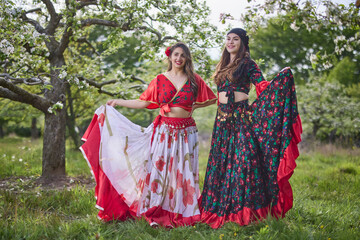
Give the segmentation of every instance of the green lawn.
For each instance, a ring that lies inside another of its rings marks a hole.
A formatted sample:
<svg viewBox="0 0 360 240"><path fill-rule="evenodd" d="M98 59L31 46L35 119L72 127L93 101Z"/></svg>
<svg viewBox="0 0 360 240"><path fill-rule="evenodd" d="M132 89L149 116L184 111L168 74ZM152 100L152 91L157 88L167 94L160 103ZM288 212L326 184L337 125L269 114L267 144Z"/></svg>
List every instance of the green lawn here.
<svg viewBox="0 0 360 240"><path fill-rule="evenodd" d="M80 184L76 185L73 183L71 188L65 186L56 190L46 190L36 186L36 180L41 173L41 140L32 142L27 139L17 138L0 139L0 162L1 166L0 175L0 239L178 239L293 239L360 239L360 149L340 149L331 145L318 147L315 151L303 152L297 161L298 166L291 180L294 193L294 207L287 214L286 218L279 220L269 219L258 224L242 227L232 223L227 223L222 229L214 230L204 224L199 224L193 227L182 227L170 230L162 228L156 229L151 228L144 220L134 221L103 223L96 218L97 212L94 206L95 202L93 189ZM89 170L86 162L79 151L68 150L66 163L68 175L73 178L90 178ZM202 145L200 156L201 181L203 181L207 158L207 147Z"/></svg>

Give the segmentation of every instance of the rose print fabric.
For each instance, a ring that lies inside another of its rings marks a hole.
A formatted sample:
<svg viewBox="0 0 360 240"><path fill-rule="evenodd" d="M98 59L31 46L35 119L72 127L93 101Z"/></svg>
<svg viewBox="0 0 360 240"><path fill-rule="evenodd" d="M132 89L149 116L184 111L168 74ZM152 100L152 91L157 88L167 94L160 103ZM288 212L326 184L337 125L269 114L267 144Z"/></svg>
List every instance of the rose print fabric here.
<svg viewBox="0 0 360 240"><path fill-rule="evenodd" d="M85 143L81 149L91 168L97 182L97 186L95 190L97 199L97 206L100 210L98 216L105 221L116 219L123 220L129 217L133 218L144 217L151 223L167 226L175 226L192 225L200 220L200 213L198 203L199 193L198 159L198 148L197 129L193 118L175 118L159 117L152 145L150 140L154 130L154 123L147 128L143 128L131 122L112 107L108 106L101 106L95 113L94 119L83 139ZM117 198L115 203L107 197L111 195ZM96 142L94 136L99 136ZM96 151L99 155L96 159Z"/></svg>

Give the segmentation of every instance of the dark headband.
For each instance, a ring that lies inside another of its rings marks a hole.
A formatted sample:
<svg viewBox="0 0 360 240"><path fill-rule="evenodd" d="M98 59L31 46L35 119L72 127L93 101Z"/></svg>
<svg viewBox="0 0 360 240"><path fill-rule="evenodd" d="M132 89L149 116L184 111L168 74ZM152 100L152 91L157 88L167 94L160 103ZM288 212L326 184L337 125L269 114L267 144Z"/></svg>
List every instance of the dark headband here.
<svg viewBox="0 0 360 240"><path fill-rule="evenodd" d="M237 35L241 38L241 40L244 44L245 48L249 51L249 36L248 38L247 33L244 29L238 28L234 28L230 30L227 34L227 35L231 33L233 33Z"/></svg>

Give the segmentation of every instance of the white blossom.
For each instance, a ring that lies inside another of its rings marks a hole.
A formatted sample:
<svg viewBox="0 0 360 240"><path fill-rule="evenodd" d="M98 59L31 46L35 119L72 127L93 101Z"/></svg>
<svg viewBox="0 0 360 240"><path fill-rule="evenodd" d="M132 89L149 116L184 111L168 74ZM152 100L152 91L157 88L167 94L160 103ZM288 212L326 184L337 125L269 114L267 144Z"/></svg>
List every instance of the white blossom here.
<svg viewBox="0 0 360 240"><path fill-rule="evenodd" d="M348 52L350 52L354 50L352 46L350 45L346 45L345 47Z"/></svg>
<svg viewBox="0 0 360 240"><path fill-rule="evenodd" d="M49 107L47 111L50 113L55 113L54 110L58 109L62 109L63 107L63 103L59 101L58 102L53 105L54 106Z"/></svg>
<svg viewBox="0 0 360 240"><path fill-rule="evenodd" d="M32 36L34 37L32 38L36 38L40 36L41 36L41 34L35 30L34 29Z"/></svg>
<svg viewBox="0 0 360 240"><path fill-rule="evenodd" d="M57 109L58 108L62 109L63 107L63 103L59 101L53 105L53 108Z"/></svg>
<svg viewBox="0 0 360 240"><path fill-rule="evenodd" d="M125 75L122 71L118 70L117 73L118 77L120 78L124 78L125 76Z"/></svg>
<svg viewBox="0 0 360 240"><path fill-rule="evenodd" d="M295 31L297 31L301 28L296 26L296 22L292 22L294 23L291 23L290 28Z"/></svg>
<svg viewBox="0 0 360 240"><path fill-rule="evenodd" d="M327 62L323 63L323 67L326 69L330 69L333 65L328 61L325 61Z"/></svg>
<svg viewBox="0 0 360 240"><path fill-rule="evenodd" d="M14 48L12 44L8 41L6 40L8 39L3 39L0 43L0 49L2 52L8 56L14 52Z"/></svg>
<svg viewBox="0 0 360 240"><path fill-rule="evenodd" d="M59 75L60 78L63 79L64 79L67 75L66 71L63 70Z"/></svg>
<svg viewBox="0 0 360 240"><path fill-rule="evenodd" d="M312 54L311 53L310 58L311 63L317 63L318 59L318 57L314 54Z"/></svg>
<svg viewBox="0 0 360 240"><path fill-rule="evenodd" d="M342 41L346 40L346 37L344 35L340 35L342 36L337 36L334 41L336 43L340 42L338 41Z"/></svg>
<svg viewBox="0 0 360 240"><path fill-rule="evenodd" d="M20 162L22 162L24 160L20 158L19 161Z"/></svg>

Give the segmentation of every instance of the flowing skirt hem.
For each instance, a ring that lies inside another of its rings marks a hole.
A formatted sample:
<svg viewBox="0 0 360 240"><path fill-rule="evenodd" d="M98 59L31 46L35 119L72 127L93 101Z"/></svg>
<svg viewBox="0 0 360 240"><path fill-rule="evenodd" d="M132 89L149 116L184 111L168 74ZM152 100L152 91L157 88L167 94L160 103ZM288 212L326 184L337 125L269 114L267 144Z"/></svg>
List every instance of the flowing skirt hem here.
<svg viewBox="0 0 360 240"><path fill-rule="evenodd" d="M268 206L260 209L254 210L246 207L237 213L233 213L223 216L219 216L215 213L204 211L200 205L201 213L201 222L207 224L214 229L222 227L226 222L234 222L240 225L247 225L253 222L257 222L260 220L265 219L270 215L276 218L285 217L285 213L292 208L293 202L293 196L291 187L289 180L293 173L297 163L295 161L299 155L298 144L301 140L302 126L300 116L298 115L291 129L292 137L289 144L285 150L284 155L280 162L277 175L277 179L279 188L279 192L277 204L274 206Z"/></svg>
<svg viewBox="0 0 360 240"><path fill-rule="evenodd" d="M124 221L130 219L139 219L143 217L151 224L167 227L190 226L200 222L200 214L185 217L181 214L165 210L160 206L155 206L149 209L145 212L141 214L138 213L138 201L133 202L130 206L126 203L128 202L126 198L116 190L112 183L103 170L99 155L101 136L99 124L105 120L102 119L96 113L94 116L82 139L85 143L79 148L90 168L90 171L94 178L96 183L95 190L95 196L96 202L95 207L99 210L97 218L105 222L114 221Z"/></svg>
<svg viewBox="0 0 360 240"><path fill-rule="evenodd" d="M179 213L170 212L166 210L165 210L160 206L156 206L149 209L144 213L140 214L151 224L149 225L157 224L166 227L192 226L195 224L200 222L201 216L200 214L187 217L183 217L183 215Z"/></svg>

